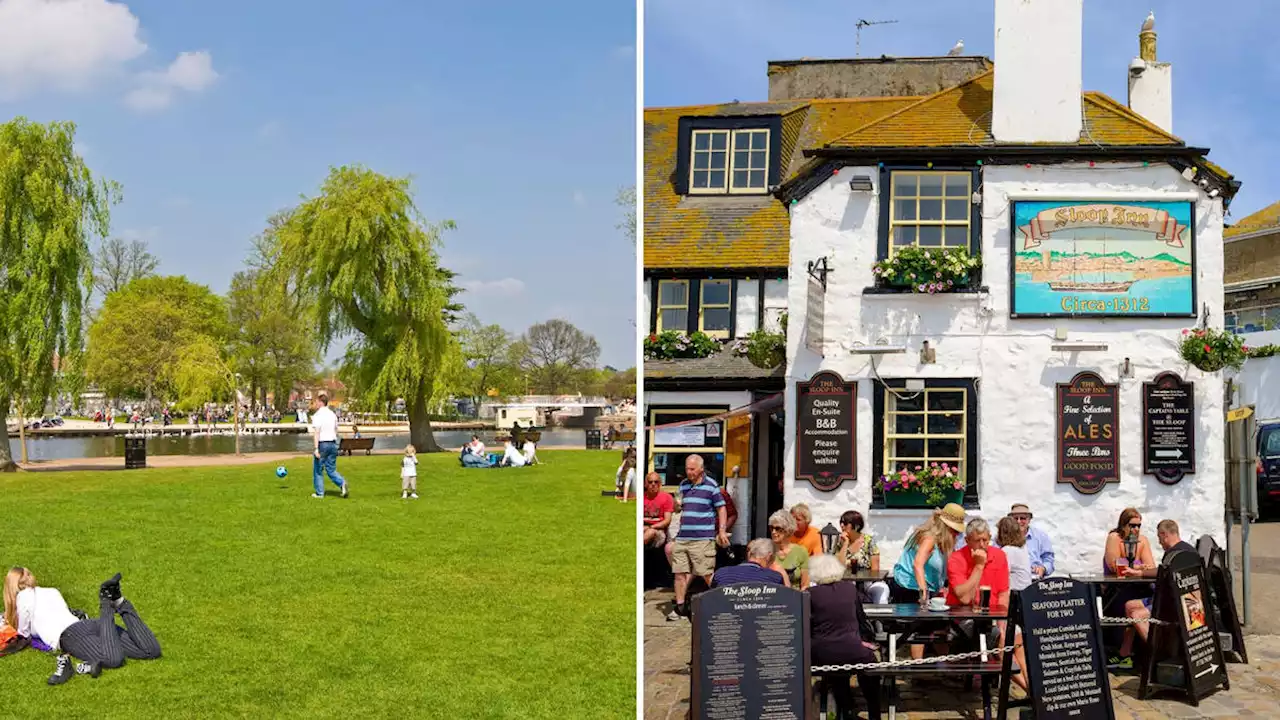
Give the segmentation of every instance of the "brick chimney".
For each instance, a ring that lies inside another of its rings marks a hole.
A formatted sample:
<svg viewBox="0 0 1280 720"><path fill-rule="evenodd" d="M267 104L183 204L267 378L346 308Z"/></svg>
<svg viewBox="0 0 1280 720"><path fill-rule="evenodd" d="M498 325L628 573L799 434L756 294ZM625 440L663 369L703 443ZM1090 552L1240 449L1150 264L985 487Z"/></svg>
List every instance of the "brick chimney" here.
<svg viewBox="0 0 1280 720"><path fill-rule="evenodd" d="M1128 104L1131 109L1167 132L1173 134L1172 113L1172 69L1170 63L1157 61L1157 35L1154 25L1154 12L1144 21L1139 35L1140 53L1129 65Z"/></svg>
<svg viewBox="0 0 1280 720"><path fill-rule="evenodd" d="M1073 143L1078 141L1082 130L1082 66L1083 0L995 0L995 70L992 133L998 143Z"/></svg>

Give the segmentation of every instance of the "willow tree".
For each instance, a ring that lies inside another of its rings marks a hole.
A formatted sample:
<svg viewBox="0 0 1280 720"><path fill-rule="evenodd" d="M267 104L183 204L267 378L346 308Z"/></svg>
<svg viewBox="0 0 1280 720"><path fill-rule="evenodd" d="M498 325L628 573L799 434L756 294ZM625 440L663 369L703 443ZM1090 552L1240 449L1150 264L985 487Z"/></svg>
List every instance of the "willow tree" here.
<svg viewBox="0 0 1280 720"><path fill-rule="evenodd" d="M291 211L279 232L281 269L292 274L315 308L317 335L326 350L335 340L351 337L343 367L355 380L363 401L373 403L405 398L409 417L411 442L421 451L439 451L431 430L430 413L460 355L447 323L452 315L452 273L439 266L438 249L442 232L455 227L451 221L428 225L415 207L408 178L391 178L357 166L332 169L316 198L307 199Z"/></svg>
<svg viewBox="0 0 1280 720"><path fill-rule="evenodd" d="M18 118L0 125L0 433L0 471L16 470L9 448L7 425L10 404L18 402L20 415L41 409L56 385L55 362L65 368L77 368L82 345L84 304L93 278L89 237L105 237L109 228L109 207L118 190L113 183L96 181L74 147L75 125L63 122L41 124Z"/></svg>

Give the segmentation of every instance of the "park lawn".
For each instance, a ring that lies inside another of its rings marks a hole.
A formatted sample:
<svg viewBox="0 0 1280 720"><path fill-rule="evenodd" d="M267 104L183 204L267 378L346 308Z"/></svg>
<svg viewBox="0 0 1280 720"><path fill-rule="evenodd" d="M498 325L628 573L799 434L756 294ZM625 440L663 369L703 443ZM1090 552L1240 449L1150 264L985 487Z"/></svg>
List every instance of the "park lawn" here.
<svg viewBox="0 0 1280 720"><path fill-rule="evenodd" d="M163 659L130 662L95 679L78 675L61 687L45 686L55 658L31 649L0 659L1 717L186 718L228 717L549 718L628 718L636 716L635 507L600 495L611 486L618 459L612 451L542 451L544 465L518 469L463 470L453 454L420 455L419 500L400 500L399 456L341 458L338 469L351 480L351 498L311 499L310 459L291 460L283 480L268 466L93 472L49 472L0 475L4 511L0 566L28 565L41 585L59 588L70 605L97 615L97 585L117 570L123 573L122 588L161 641Z"/></svg>

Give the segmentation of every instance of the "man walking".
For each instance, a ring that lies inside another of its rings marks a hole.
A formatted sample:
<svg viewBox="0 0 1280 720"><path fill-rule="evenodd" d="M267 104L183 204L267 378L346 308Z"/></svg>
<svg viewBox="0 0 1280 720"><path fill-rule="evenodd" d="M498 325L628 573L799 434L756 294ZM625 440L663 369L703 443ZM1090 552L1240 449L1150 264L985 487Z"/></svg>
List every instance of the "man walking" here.
<svg viewBox="0 0 1280 720"><path fill-rule="evenodd" d="M322 392L318 396L319 408L312 413L311 422L314 440L313 479L314 489L313 498L324 498L324 485L323 478L325 474L340 488L342 498L348 497L348 483L337 471L336 466L338 451L338 417L328 406L328 395Z"/></svg>
<svg viewBox="0 0 1280 720"><path fill-rule="evenodd" d="M714 479L705 474L703 457L695 454L687 457L685 467L686 478L679 486L681 501L681 521L672 552L672 569L674 574L675 606L666 619L673 622L689 612L685 604L685 596L693 574L699 575L710 586L715 568L716 546L727 547L729 543L727 532L725 504L718 485Z"/></svg>

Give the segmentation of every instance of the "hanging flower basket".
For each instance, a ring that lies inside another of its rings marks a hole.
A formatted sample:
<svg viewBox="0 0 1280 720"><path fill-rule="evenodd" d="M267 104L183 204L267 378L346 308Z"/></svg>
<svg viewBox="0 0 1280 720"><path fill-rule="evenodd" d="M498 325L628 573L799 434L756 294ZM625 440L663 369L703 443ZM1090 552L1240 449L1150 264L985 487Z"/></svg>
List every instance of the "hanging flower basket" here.
<svg viewBox="0 0 1280 720"><path fill-rule="evenodd" d="M1204 372L1216 372L1226 368L1239 369L1249 355L1240 336L1227 331L1208 328L1183 329L1183 337L1179 348L1182 359Z"/></svg>
<svg viewBox="0 0 1280 720"><path fill-rule="evenodd" d="M690 335L682 331L665 331L647 337L644 342L644 359L655 360L664 360L680 358L702 358L710 356L721 349L720 343L700 331Z"/></svg>
<svg viewBox="0 0 1280 720"><path fill-rule="evenodd" d="M963 497L965 484L958 467L945 463L934 463L901 468L895 473L882 476L877 482L877 486L883 493L886 505L902 507L940 507L950 502L959 503Z"/></svg>
<svg viewBox="0 0 1280 720"><path fill-rule="evenodd" d="M892 257L873 264L873 272L880 281L887 286L908 289L914 293L936 294L955 291L969 286L972 271L980 267L981 263L978 257L970 254L967 248L932 248L916 246L910 246L894 250Z"/></svg>
<svg viewBox="0 0 1280 720"><path fill-rule="evenodd" d="M767 370L777 368L785 362L786 344L786 337L785 332L774 333L762 329L749 334L745 339L737 341L733 347L734 355L739 356L745 356L756 367Z"/></svg>

